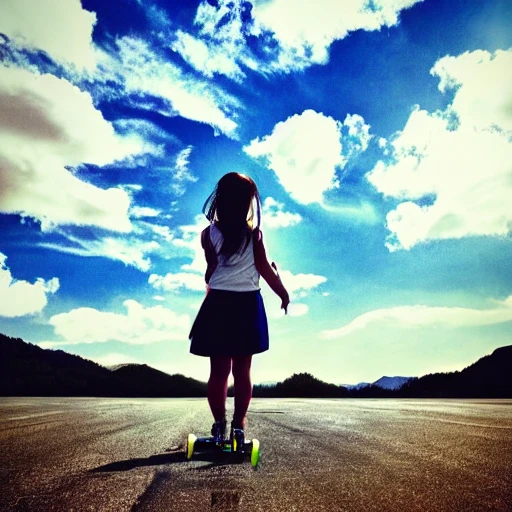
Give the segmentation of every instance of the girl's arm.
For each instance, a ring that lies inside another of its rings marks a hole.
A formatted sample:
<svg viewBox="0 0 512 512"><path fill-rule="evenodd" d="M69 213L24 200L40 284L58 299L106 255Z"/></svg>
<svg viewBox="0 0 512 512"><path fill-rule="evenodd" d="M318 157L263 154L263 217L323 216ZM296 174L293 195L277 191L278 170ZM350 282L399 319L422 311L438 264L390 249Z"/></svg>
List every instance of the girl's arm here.
<svg viewBox="0 0 512 512"><path fill-rule="evenodd" d="M263 243L261 231L258 230L257 236L255 235L254 245L255 265L259 273L268 284L273 291L282 299L281 307L287 314L287 309L290 301L288 292L283 285L279 277L269 263L266 254L265 248Z"/></svg>
<svg viewBox="0 0 512 512"><path fill-rule="evenodd" d="M207 261L207 269L205 275L205 280L208 285L210 278L215 270L218 264L216 252L210 239L210 227L207 227L202 231L201 236L201 243L203 250L204 248L206 263Z"/></svg>

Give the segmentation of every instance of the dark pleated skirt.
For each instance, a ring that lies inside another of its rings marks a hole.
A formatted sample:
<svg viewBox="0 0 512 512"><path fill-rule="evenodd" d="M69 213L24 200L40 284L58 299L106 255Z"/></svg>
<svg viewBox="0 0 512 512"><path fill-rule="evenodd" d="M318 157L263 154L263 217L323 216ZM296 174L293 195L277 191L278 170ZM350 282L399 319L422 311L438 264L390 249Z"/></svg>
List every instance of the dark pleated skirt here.
<svg viewBox="0 0 512 512"><path fill-rule="evenodd" d="M268 324L262 297L260 291L240 292L217 290L210 290L203 302L191 330L189 337L191 341L190 353L197 355L210 357L215 356L228 356L232 357L256 354L268 350L269 344Z"/></svg>

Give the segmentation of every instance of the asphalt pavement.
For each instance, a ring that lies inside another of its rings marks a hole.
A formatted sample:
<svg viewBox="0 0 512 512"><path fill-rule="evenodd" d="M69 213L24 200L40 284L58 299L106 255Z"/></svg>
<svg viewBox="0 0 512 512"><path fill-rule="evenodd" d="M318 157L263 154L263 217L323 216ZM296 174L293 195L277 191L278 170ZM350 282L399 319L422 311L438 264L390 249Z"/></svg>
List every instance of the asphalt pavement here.
<svg viewBox="0 0 512 512"><path fill-rule="evenodd" d="M206 399L9 398L0 400L0 510L39 511L266 511L512 511L512 400L437 400L253 399L248 417L247 435L261 440L261 460L256 470L249 463L221 453L198 454L189 462L184 457L184 444L188 433L207 435L212 424Z"/></svg>

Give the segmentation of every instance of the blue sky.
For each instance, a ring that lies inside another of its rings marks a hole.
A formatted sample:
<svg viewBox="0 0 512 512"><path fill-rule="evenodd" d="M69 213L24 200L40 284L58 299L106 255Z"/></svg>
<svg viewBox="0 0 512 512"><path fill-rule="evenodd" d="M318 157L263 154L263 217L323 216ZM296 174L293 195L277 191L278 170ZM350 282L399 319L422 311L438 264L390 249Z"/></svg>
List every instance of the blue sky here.
<svg viewBox="0 0 512 512"><path fill-rule="evenodd" d="M204 294L204 262L197 236L207 223L200 208L222 174L233 171L247 173L257 181L264 206L262 225L268 251L293 297L289 315L282 316L278 300L262 281L271 334L271 351L253 358L254 382L279 380L303 370L336 384L375 380L384 375L418 376L432 372L458 370L512 340L512 102L512 6L509 1L453 2L402 0L296 2L289 0L192 2L131 0L3 0L0 9L0 332L50 348L60 348L106 365L133 362L206 380L209 361L189 354L188 332Z"/></svg>

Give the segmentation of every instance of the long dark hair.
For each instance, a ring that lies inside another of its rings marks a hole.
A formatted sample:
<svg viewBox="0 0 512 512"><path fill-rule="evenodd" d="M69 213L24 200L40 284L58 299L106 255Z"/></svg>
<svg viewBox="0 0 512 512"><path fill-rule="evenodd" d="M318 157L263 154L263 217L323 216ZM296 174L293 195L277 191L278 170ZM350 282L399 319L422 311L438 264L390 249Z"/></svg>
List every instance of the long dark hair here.
<svg viewBox="0 0 512 512"><path fill-rule="evenodd" d="M224 238L220 253L227 259L237 253L243 252L249 243L253 231L259 228L261 213L261 202L256 184L251 178L243 174L232 172L222 177L204 204L203 211L209 221L214 222L220 230Z"/></svg>

